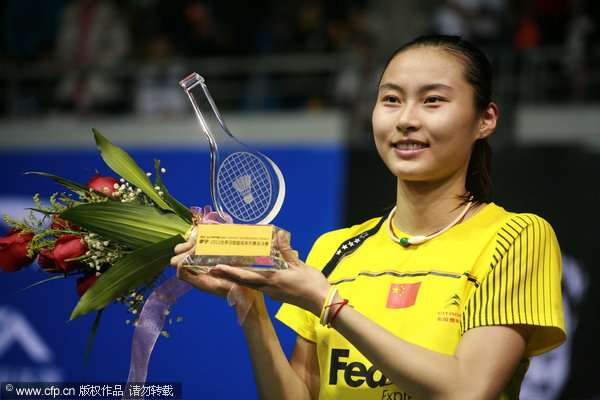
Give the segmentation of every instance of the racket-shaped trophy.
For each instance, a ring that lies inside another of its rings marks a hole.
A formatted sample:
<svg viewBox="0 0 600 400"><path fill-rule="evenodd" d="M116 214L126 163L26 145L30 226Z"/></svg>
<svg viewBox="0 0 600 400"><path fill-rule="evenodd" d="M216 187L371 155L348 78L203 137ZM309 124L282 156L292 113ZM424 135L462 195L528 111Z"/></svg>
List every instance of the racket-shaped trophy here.
<svg viewBox="0 0 600 400"><path fill-rule="evenodd" d="M197 238L195 254L184 259L183 266L204 273L217 264L225 264L250 269L270 270L287 268L287 264L282 258L276 244L277 232L282 229L270 224L281 208L285 194L285 184L283 176L277 165L266 156L235 138L228 129L214 102L202 77L198 73L193 73L179 83L190 99L201 128L209 143L211 155L210 174L210 182L211 196L215 209L224 221L230 218L234 224L198 224L197 229Z"/></svg>

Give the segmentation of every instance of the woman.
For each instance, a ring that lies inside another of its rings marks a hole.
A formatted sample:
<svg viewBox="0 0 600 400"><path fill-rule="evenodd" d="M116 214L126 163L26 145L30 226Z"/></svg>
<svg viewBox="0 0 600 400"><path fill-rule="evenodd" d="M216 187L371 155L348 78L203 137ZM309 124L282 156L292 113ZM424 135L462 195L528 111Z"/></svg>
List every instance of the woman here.
<svg viewBox="0 0 600 400"><path fill-rule="evenodd" d="M178 246L173 261L180 277L202 290L225 296L233 282L261 291L285 304L276 316L299 334L289 364L281 349L260 295L255 299L243 324L261 398L418 399L515 399L531 356L550 350L565 340L560 294L560 254L553 231L544 220L532 214L512 214L491 203L488 136L494 132L499 110L491 98L492 69L482 52L458 37L439 36L419 38L396 51L383 72L372 117L376 148L390 171L398 178L396 206L387 218L376 218L350 228L327 233L316 242L305 265L282 236L277 239L290 269L265 274L221 265L205 275L195 275L180 267L181 260L192 250L193 241Z"/></svg>

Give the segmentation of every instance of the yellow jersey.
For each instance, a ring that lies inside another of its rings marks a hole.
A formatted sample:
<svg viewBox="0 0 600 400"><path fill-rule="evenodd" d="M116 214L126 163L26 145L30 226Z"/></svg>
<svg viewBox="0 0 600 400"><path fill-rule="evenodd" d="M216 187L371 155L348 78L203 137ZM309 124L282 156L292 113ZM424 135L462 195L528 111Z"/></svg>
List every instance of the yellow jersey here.
<svg viewBox="0 0 600 400"><path fill-rule="evenodd" d="M562 343L566 337L561 299L561 260L559 247L553 230L545 220L532 214L513 214L492 203L464 222L453 227L441 235L420 244L403 247L391 239L384 225L361 242L360 234L376 226L380 218L372 219L360 225L327 233L317 240L307 259L307 264L322 269L335 254L357 245L356 250L343 257L328 277L329 282L339 288L339 292L358 311L404 340L444 354L453 355L464 332L477 326L523 324L535 326L522 361L500 399L516 399L530 357L548 351ZM284 304L277 314L277 318L308 340L316 343L321 380L319 399L411 399L410 394L395 386L368 360L335 330L321 326L316 316L295 306Z"/></svg>

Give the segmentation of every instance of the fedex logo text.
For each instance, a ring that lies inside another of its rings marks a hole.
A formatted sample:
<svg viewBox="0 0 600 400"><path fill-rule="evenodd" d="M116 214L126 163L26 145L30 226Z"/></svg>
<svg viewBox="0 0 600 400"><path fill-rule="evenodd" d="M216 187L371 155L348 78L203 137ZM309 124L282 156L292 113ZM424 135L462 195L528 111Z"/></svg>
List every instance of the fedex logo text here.
<svg viewBox="0 0 600 400"><path fill-rule="evenodd" d="M366 383L369 387L374 388L389 385L392 383L374 366L367 367L362 362L354 362L348 363L341 360L349 357L349 349L337 349L333 348L331 356L329 385L336 385L338 381L338 373L343 371L343 378L346 384L351 387L359 387Z"/></svg>

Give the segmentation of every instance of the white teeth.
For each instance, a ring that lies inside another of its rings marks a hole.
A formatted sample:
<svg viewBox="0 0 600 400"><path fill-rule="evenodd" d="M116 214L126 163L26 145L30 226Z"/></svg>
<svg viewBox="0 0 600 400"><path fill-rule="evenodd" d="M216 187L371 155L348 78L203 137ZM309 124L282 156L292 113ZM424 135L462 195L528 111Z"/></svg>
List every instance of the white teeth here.
<svg viewBox="0 0 600 400"><path fill-rule="evenodd" d="M427 145L418 143L399 143L394 146L397 148L403 150L413 150L425 148L427 147Z"/></svg>

